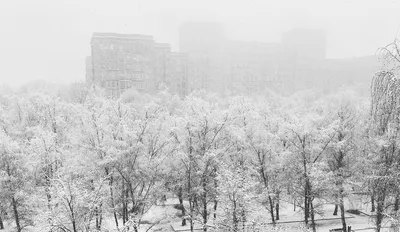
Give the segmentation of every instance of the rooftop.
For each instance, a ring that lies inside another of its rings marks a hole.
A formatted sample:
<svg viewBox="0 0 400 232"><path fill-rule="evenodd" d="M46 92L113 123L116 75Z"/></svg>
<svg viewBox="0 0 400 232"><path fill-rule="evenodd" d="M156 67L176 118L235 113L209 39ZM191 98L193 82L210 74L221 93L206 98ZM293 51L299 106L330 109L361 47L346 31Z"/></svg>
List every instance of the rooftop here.
<svg viewBox="0 0 400 232"><path fill-rule="evenodd" d="M127 34L109 33L102 33L94 32L92 38L106 38L123 39L128 39L145 40L153 40L153 36L148 35L136 34Z"/></svg>

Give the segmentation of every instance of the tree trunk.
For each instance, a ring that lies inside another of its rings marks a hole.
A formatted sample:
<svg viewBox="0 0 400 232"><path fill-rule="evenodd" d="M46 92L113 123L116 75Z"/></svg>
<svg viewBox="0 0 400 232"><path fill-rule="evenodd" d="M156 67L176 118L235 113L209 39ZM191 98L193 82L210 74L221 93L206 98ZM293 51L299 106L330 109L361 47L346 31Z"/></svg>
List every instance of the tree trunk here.
<svg viewBox="0 0 400 232"><path fill-rule="evenodd" d="M346 231L347 229L347 227L345 217L345 211L343 201L343 199L341 199L340 205L341 215L341 219L343 231Z"/></svg>
<svg viewBox="0 0 400 232"><path fill-rule="evenodd" d="M216 214L218 202L217 197L214 197L214 220L216 220L216 215L218 214ZM214 188L216 191L218 187L218 183L216 178L214 176ZM216 173L217 171L215 168L214 172Z"/></svg>
<svg viewBox="0 0 400 232"><path fill-rule="evenodd" d="M276 220L280 220L279 207L280 207L279 202L279 200L277 200L276 207L275 206L276 212Z"/></svg>
<svg viewBox="0 0 400 232"><path fill-rule="evenodd" d="M101 230L102 220L102 214L101 205L98 207L96 207L96 229L100 231Z"/></svg>
<svg viewBox="0 0 400 232"><path fill-rule="evenodd" d="M125 214L124 212L125 216L125 222L128 222L129 218L128 202L129 194L129 188L126 188L125 191Z"/></svg>
<svg viewBox="0 0 400 232"><path fill-rule="evenodd" d="M293 201L294 211L296 211L296 200L294 199Z"/></svg>
<svg viewBox="0 0 400 232"><path fill-rule="evenodd" d="M113 191L113 178L112 174L109 178L109 183L110 195L111 205L113 212L114 219L116 227L119 228L117 214L115 208L114 196ZM109 175L109 171L108 168L105 168L105 172L107 176Z"/></svg>
<svg viewBox="0 0 400 232"><path fill-rule="evenodd" d="M192 198L191 196L189 200L190 214L190 231L193 232L194 230L193 218L194 212L194 203L192 199Z"/></svg>
<svg viewBox="0 0 400 232"><path fill-rule="evenodd" d="M371 196L371 212L375 212L375 195L374 192Z"/></svg>
<svg viewBox="0 0 400 232"><path fill-rule="evenodd" d="M181 208L182 214L182 221L181 225L184 226L186 226L186 220L185 218L186 214L185 209L183 203L183 191L182 187L179 187L178 194L179 204Z"/></svg>
<svg viewBox="0 0 400 232"><path fill-rule="evenodd" d="M338 206L340 205L336 204L335 203L335 207L334 210L333 215L336 216L338 212Z"/></svg>
<svg viewBox="0 0 400 232"><path fill-rule="evenodd" d="M313 232L317 232L316 231L315 216L313 203L313 199L309 199L310 209L311 216L311 220Z"/></svg>
<svg viewBox="0 0 400 232"><path fill-rule="evenodd" d="M193 232L194 228L193 222L194 208L194 202L196 201L195 196L194 197L191 193L191 163L193 158L192 157L192 138L189 138L189 167L187 171L188 175L188 188L187 190L189 198L190 222L190 231Z"/></svg>
<svg viewBox="0 0 400 232"><path fill-rule="evenodd" d="M386 196L386 192L384 189L380 189L378 195L377 207L376 218L376 232L380 232L382 223L384 216L384 204Z"/></svg>
<svg viewBox="0 0 400 232"><path fill-rule="evenodd" d="M274 215L274 206L273 201L271 197L272 196L268 196L269 203L270 207L270 214L273 226L274 225L276 224L276 223Z"/></svg>
<svg viewBox="0 0 400 232"><path fill-rule="evenodd" d="M123 224L124 226L127 221L127 199L128 195L126 194L129 193L125 190L128 188L125 188L125 182L122 178L122 191L121 195L122 199L122 218Z"/></svg>
<svg viewBox="0 0 400 232"><path fill-rule="evenodd" d="M309 211L309 203L308 199L309 201L308 192L308 188L307 183L305 187L304 200L304 221L306 225L308 225L309 213L310 209Z"/></svg>
<svg viewBox="0 0 400 232"><path fill-rule="evenodd" d="M341 181L339 184L339 205L341 213L341 218L343 232L347 230L347 227L345 217L344 199L343 195L344 191L343 184Z"/></svg>
<svg viewBox="0 0 400 232"><path fill-rule="evenodd" d="M3 220L2 219L1 214L0 217L0 230L3 230L4 228Z"/></svg>
<svg viewBox="0 0 400 232"><path fill-rule="evenodd" d="M399 209L399 194L396 194L396 196L394 206L394 210L396 213Z"/></svg>
<svg viewBox="0 0 400 232"><path fill-rule="evenodd" d="M207 209L207 196L206 181L204 177L202 182L203 190L202 198L203 210L203 215L202 213L203 221L203 231L206 232L207 230L207 225L206 227L207 221L208 212Z"/></svg>
<svg viewBox="0 0 400 232"><path fill-rule="evenodd" d="M17 202L13 196L12 198L12 202L14 217L17 229L17 232L21 232L22 230L20 223L20 220L18 211L17 206Z"/></svg>
<svg viewBox="0 0 400 232"><path fill-rule="evenodd" d="M241 217L242 221L242 231L245 232L246 224L245 226L246 221L246 217L244 208L242 207L241 206L242 210L241 215L242 219Z"/></svg>
<svg viewBox="0 0 400 232"><path fill-rule="evenodd" d="M216 198L215 197L214 204L214 221L216 219L217 215L216 213L217 209L218 202Z"/></svg>
<svg viewBox="0 0 400 232"><path fill-rule="evenodd" d="M309 210L310 202L311 184L310 185L307 169L307 159L306 159L304 151L302 152L303 160L303 169L304 173L303 173L305 181L304 192L304 221L307 226L308 224L308 223L310 208ZM305 145L305 141L302 141L302 144L304 150Z"/></svg>
<svg viewBox="0 0 400 232"><path fill-rule="evenodd" d="M99 209L97 206L95 209L96 223L96 229L99 230L100 228L99 218L100 212L99 214Z"/></svg>
<svg viewBox="0 0 400 232"><path fill-rule="evenodd" d="M188 186L189 203L189 207L190 213L189 211L190 216L189 220L190 224L190 231L193 232L194 227L193 222L194 208L195 200L192 194L191 193L191 186L190 182L191 178L190 172L189 171Z"/></svg>
<svg viewBox="0 0 400 232"><path fill-rule="evenodd" d="M233 230L234 232L238 232L238 221L236 212L237 210L236 201L234 198L233 203L233 213L232 218L233 216L232 220L233 218Z"/></svg>

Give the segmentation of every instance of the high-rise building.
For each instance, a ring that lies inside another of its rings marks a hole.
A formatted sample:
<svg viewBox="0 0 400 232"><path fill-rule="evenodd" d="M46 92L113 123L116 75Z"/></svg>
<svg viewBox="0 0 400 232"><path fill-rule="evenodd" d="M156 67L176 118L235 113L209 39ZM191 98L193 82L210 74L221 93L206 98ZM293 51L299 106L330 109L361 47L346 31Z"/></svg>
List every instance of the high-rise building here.
<svg viewBox="0 0 400 232"><path fill-rule="evenodd" d="M153 89L158 89L159 85L166 82L168 67L167 69L168 62L171 52L171 47L169 44L165 43L155 43L154 45L153 64L152 62L154 74L153 72L154 79L153 77L152 83Z"/></svg>
<svg viewBox="0 0 400 232"><path fill-rule="evenodd" d="M270 87L274 79L277 68L278 54L278 44L272 43L250 42L234 41L230 41L225 48L226 60L228 66L229 72L227 80L227 88L235 92L242 92L253 93L265 90L269 85Z"/></svg>
<svg viewBox="0 0 400 232"><path fill-rule="evenodd" d="M99 85L105 89L108 95L114 98L119 97L121 93L130 88L134 88L140 91L152 92L157 90L159 85L166 82L169 59L171 55L171 49L169 44L155 43L152 36L145 35L131 34L101 33L94 33L91 42L92 50L93 82Z"/></svg>
<svg viewBox="0 0 400 232"><path fill-rule="evenodd" d="M187 55L182 53L171 53L168 60L167 67L167 72L166 79L164 83L168 86L173 93L176 93L180 95L180 96L184 96L188 95L188 78Z"/></svg>
<svg viewBox="0 0 400 232"><path fill-rule="evenodd" d="M150 60L154 42L152 36L140 35L126 35L111 33L94 33L92 39L92 59L94 82L105 88L108 94L113 97L118 97L125 89L133 87L139 90L144 90L148 88L151 76Z"/></svg>

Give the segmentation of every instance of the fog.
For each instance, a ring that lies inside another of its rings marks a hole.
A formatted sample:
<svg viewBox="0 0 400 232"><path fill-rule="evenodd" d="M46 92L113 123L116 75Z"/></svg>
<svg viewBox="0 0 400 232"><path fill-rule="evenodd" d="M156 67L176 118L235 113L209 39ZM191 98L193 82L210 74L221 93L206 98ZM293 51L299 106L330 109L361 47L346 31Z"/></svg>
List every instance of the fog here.
<svg viewBox="0 0 400 232"><path fill-rule="evenodd" d="M109 32L153 35L156 42L171 43L173 51L178 51L178 26L187 21L211 21L221 23L224 27L228 38L234 40L273 42L279 41L283 32L296 28L325 29L327 37L327 58L343 58L356 57L374 54L378 47L388 44L399 34L400 20L400 1L394 0L369 1L363 0L348 0L332 1L310 0L305 1L291 0L280 1L276 0L221 1L209 0L196 1L180 0L84 0L17 0L15 1L1 1L0 6L0 57L1 67L0 82L13 86L37 79L42 79L52 82L66 83L85 80L85 57L90 55L90 42L93 32Z"/></svg>

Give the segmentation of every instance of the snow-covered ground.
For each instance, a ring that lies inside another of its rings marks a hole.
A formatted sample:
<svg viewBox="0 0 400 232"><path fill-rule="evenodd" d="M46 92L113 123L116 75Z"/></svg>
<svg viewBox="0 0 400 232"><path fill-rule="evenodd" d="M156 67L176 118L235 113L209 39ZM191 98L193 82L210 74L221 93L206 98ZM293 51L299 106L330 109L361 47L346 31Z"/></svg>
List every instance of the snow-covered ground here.
<svg viewBox="0 0 400 232"><path fill-rule="evenodd" d="M171 198L166 201L165 205L155 205L143 216L142 221L147 223L140 225L139 232L145 232L151 226L156 223L148 232L155 231L173 231L172 228L178 230L189 229L189 226L182 227L181 225L180 210L175 209L174 205L179 203L177 198ZM298 232L298 226L304 224L301 222L303 219L303 213L299 207L296 207L296 211L294 211L293 204L281 204L279 225L282 225L288 228L288 232ZM320 232L329 232L330 229L341 228L340 211L338 216L333 216L334 205L330 204L326 204L321 207L322 215L316 215L317 231ZM353 230L365 232L373 232L373 229L363 230L367 228L372 228L374 222L371 217L364 215L355 215L346 213L346 221L347 225L351 226ZM115 223L112 217L108 217L104 222L104 228L111 232L112 231L117 231L116 228ZM3 232L12 232L13 222L6 222L6 230ZM269 212L259 212L265 215L265 222L270 222ZM383 232L392 232L387 228L380 230ZM389 223L385 223L384 227L390 227ZM118 223L122 226L122 220ZM195 227L199 227L201 225L195 225ZM268 227L264 229L268 232Z"/></svg>

